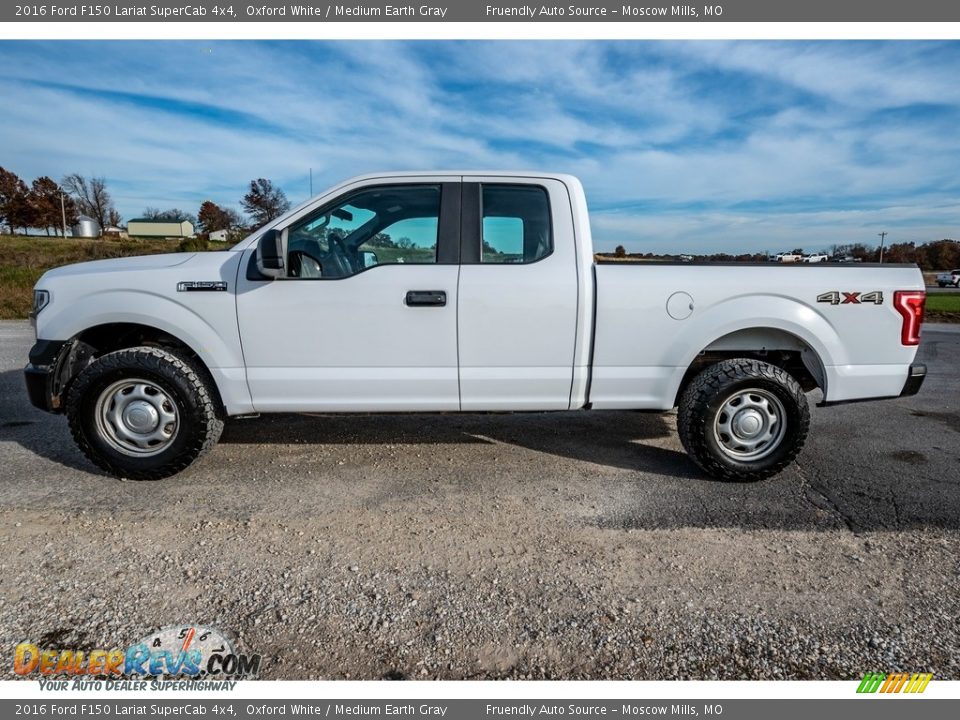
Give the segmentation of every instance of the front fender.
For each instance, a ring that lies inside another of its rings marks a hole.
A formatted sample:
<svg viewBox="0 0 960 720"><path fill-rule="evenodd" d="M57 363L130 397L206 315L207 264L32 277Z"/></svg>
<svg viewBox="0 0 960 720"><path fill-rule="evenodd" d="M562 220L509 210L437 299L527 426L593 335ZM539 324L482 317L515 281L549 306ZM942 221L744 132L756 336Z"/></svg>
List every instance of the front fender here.
<svg viewBox="0 0 960 720"><path fill-rule="evenodd" d="M86 293L64 307L57 308L56 299L46 310L53 311L38 328L38 336L45 339L64 340L72 338L89 328L112 323L133 323L155 328L179 339L198 355L208 368L243 368L235 314L235 296L231 293L186 293L183 301L150 291L127 289L105 289ZM197 306L203 303L202 314Z"/></svg>

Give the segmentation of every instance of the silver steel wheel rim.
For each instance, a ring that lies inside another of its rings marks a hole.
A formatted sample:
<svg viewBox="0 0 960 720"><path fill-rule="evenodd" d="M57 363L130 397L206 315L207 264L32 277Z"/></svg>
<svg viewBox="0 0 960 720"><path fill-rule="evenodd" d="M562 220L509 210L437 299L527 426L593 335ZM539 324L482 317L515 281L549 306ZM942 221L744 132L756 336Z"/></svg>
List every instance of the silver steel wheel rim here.
<svg viewBox="0 0 960 720"><path fill-rule="evenodd" d="M714 433L718 446L725 455L740 462L756 461L767 457L777 449L786 435L786 413L783 404L773 393L758 389L747 389L736 393L727 399L717 413L714 422Z"/></svg>
<svg viewBox="0 0 960 720"><path fill-rule="evenodd" d="M97 402L95 414L98 432L113 448L126 455L138 457L149 457L164 451L176 438L179 428L179 421L177 405L166 391L153 382L136 377L115 382L102 391Z"/></svg>

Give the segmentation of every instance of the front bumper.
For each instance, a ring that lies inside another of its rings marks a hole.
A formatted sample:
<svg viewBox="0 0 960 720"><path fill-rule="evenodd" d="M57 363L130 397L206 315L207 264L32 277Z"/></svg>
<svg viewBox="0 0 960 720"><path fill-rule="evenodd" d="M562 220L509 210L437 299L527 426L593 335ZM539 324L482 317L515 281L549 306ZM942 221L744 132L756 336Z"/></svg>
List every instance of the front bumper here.
<svg viewBox="0 0 960 720"><path fill-rule="evenodd" d="M24 375L28 396L32 404L39 409L49 412L57 412L53 406L51 390L51 379L52 373L48 367L39 367L29 364L24 369Z"/></svg>
<svg viewBox="0 0 960 720"><path fill-rule="evenodd" d="M58 384L58 372L64 349L67 343L62 341L38 340L30 351L29 358L30 362L24 369L24 375L27 392L30 402L36 407L47 412L58 413L62 412Z"/></svg>

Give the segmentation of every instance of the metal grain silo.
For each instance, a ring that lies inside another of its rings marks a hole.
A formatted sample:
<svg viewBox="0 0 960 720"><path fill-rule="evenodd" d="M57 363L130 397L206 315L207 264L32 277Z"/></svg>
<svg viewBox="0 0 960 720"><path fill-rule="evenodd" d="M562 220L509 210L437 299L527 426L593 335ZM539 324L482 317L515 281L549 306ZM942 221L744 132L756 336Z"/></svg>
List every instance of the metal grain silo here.
<svg viewBox="0 0 960 720"><path fill-rule="evenodd" d="M81 215L71 229L73 237L88 238L98 238L101 234L101 229L97 221L91 217Z"/></svg>

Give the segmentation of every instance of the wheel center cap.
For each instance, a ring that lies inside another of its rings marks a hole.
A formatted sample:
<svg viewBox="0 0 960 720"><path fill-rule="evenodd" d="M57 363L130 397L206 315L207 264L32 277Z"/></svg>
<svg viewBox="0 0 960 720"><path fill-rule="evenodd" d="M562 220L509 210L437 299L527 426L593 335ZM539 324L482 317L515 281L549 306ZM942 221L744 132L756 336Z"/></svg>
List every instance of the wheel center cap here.
<svg viewBox="0 0 960 720"><path fill-rule="evenodd" d="M157 426L159 422L159 416L155 407L146 401L139 400L135 400L128 405L124 410L123 417L124 423L133 431L139 433L145 433L154 430Z"/></svg>
<svg viewBox="0 0 960 720"><path fill-rule="evenodd" d="M758 434L761 430L763 426L763 421L759 413L753 409L747 409L738 413L734 419L733 428L737 435L744 438L749 438Z"/></svg>

